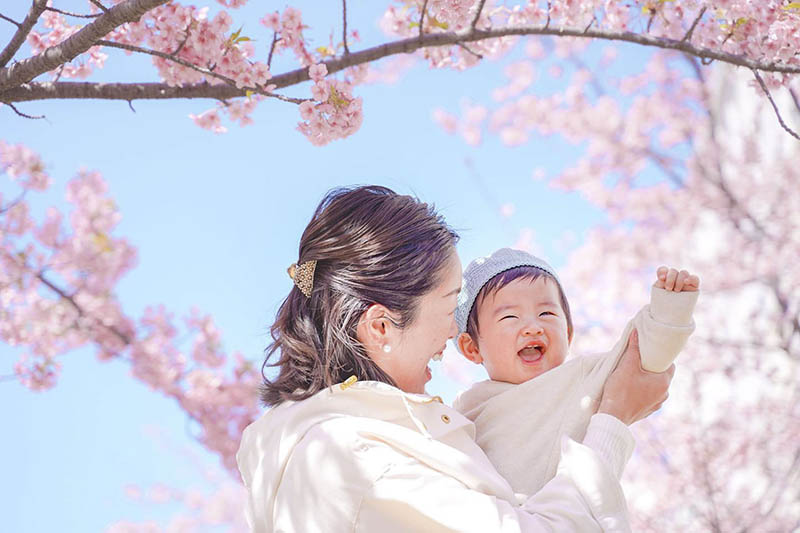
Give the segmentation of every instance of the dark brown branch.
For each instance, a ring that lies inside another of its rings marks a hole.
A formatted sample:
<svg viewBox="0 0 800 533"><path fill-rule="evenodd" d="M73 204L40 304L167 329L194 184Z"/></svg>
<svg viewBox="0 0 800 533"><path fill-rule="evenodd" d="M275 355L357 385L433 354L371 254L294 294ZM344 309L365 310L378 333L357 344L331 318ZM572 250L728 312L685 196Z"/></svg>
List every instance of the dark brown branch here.
<svg viewBox="0 0 800 533"><path fill-rule="evenodd" d="M424 0L420 13L419 26L419 31L418 36L419 40L422 40L423 36L424 19L426 14L428 0Z"/></svg>
<svg viewBox="0 0 800 533"><path fill-rule="evenodd" d="M0 54L0 67L4 67L14 56L21 46L47 6L47 0L35 0L26 17L21 24L18 24L18 28L10 41ZM5 69L0 69L1 72Z"/></svg>
<svg viewBox="0 0 800 533"><path fill-rule="evenodd" d="M11 103L7 102L1 102L11 108L17 115L24 118L36 120L37 119L44 119L47 118L43 115L29 115L18 110L16 106Z"/></svg>
<svg viewBox="0 0 800 533"><path fill-rule="evenodd" d="M352 66L368 63L393 55L411 53L426 47L447 46L517 35L550 35L619 41L665 49L676 50L701 59L714 59L727 63L767 72L800 73L800 66L760 62L741 56L698 47L680 41L626 32L617 33L594 29L584 33L584 29L535 27L507 27L488 30L475 30L465 33L446 32L425 34L421 37L414 37L390 42L329 60L325 62L329 75ZM172 87L162 83L140 83L114 84L92 83L84 84L61 82L57 84L30 83L0 91L0 100L11 102L45 99L76 98L95 98L128 100L143 98L206 98L225 99L244 95L244 91L240 89L202 84ZM269 82L279 88L288 87L308 80L308 68L300 68L274 76ZM146 0L150 2L162 2L167 0ZM101 17L91 24L100 23ZM126 4L121 4L112 9L117 9Z"/></svg>
<svg viewBox="0 0 800 533"><path fill-rule="evenodd" d="M51 282L40 272L35 275L43 284L49 288L65 301L70 304L81 317L87 317L86 312L77 303L72 296L68 294L62 289ZM95 323L108 330L123 342L126 346L131 344L130 338L115 327L104 324L99 320L92 317L87 318L93 319Z"/></svg>
<svg viewBox="0 0 800 533"><path fill-rule="evenodd" d="M203 67L199 66L170 54L136 46L103 40L98 40L97 44L103 46L117 48L139 53L156 56L176 63L187 68L197 71L207 76L216 78L235 88L236 86L236 81L230 78ZM304 99L290 98L265 91L262 87L245 87L241 90L257 93L267 97L274 98L284 101L299 104L306 100ZM131 104L131 110L135 111Z"/></svg>
<svg viewBox="0 0 800 533"><path fill-rule="evenodd" d="M800 136L790 128L788 126L784 121L777 106L770 93L768 88L757 70L752 69L752 71L761 88L768 99L773 109L782 128L795 138L800 141Z"/></svg>
<svg viewBox="0 0 800 533"><path fill-rule="evenodd" d="M58 13L66 16L70 16L78 18L83 18L92 19L101 16L99 13L86 15L70 12L51 7L46 7L46 10Z"/></svg>
<svg viewBox="0 0 800 533"><path fill-rule="evenodd" d="M6 20L7 21L15 25L19 28L21 25L20 23L0 13L0 19Z"/></svg>
<svg viewBox="0 0 800 533"><path fill-rule="evenodd" d="M122 24L139 20L141 16L150 10L168 2L170 0L128 0L115 6L99 17L57 45L48 48L41 53L18 62L8 67L0 69L0 90L28 82L41 74L54 69L61 64L66 63L90 49L97 41ZM43 11L45 5L45 0L36 0L31 14L40 3ZM0 66L4 64L0 55Z"/></svg>
<svg viewBox="0 0 800 533"><path fill-rule="evenodd" d="M483 56L469 48L468 46L462 43L457 43L459 47L460 47L465 50L469 53L481 60L483 59Z"/></svg>
<svg viewBox="0 0 800 533"><path fill-rule="evenodd" d="M800 112L800 99L795 91L790 87L788 90L791 97L798 112Z"/></svg>
<svg viewBox="0 0 800 533"><path fill-rule="evenodd" d="M235 86L235 81L227 77L217 73L207 68L202 67L177 57L173 54L158 51L127 44L104 40L100 39L95 45L121 49L128 51L150 55L174 62L185 67L199 72L207 76L216 78L226 82L233 83Z"/></svg>
<svg viewBox="0 0 800 533"><path fill-rule="evenodd" d="M470 28L474 31L476 27L483 10L485 3L486 0L480 0L476 13L471 23Z"/></svg>
<svg viewBox="0 0 800 533"><path fill-rule="evenodd" d="M109 13L109 9L107 8L101 3L97 0L91 0L89 1L100 9L105 13Z"/></svg>
<svg viewBox="0 0 800 533"><path fill-rule="evenodd" d="M682 42L690 42L691 38L696 27L708 8L704 6L700 11L698 15L693 22L690 28L685 35L681 41Z"/></svg>
<svg viewBox="0 0 800 533"><path fill-rule="evenodd" d="M344 54L348 56L350 52L348 47L347 38L347 7L346 0L342 0L343 10L343 40Z"/></svg>
<svg viewBox="0 0 800 533"><path fill-rule="evenodd" d="M273 32L273 39L270 48L268 56L267 65L270 69L273 56L276 46L278 39L278 34L277 32Z"/></svg>

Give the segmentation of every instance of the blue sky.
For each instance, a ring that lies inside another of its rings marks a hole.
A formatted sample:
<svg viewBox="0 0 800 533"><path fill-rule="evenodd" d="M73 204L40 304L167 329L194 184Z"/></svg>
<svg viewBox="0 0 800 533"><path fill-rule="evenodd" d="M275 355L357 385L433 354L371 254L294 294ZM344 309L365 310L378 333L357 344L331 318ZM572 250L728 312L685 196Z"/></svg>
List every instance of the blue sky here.
<svg viewBox="0 0 800 533"><path fill-rule="evenodd" d="M464 72L432 71L420 63L397 84L361 86L355 92L364 98L364 125L353 137L317 149L294 129L299 117L295 105L271 101L260 104L249 127L229 126L229 133L220 136L197 128L187 116L214 106L208 101L134 102L135 114L126 103L90 101L36 102L19 105L25 113L47 115L46 122L20 119L7 108L0 108L0 140L24 144L41 154L55 183L48 193L28 197L36 214L53 205L65 210L64 185L81 167L102 172L123 217L115 235L129 239L138 249L138 266L118 285L118 295L128 315L138 316L147 305L164 304L180 318L193 307L214 315L228 353L238 351L259 364L274 311L292 285L285 268L296 259L298 238L321 197L330 187L375 182L434 203L463 237L458 249L464 262L516 241L523 228L533 228L537 246L558 268L570 247L579 244L585 229L603 220L601 214L576 195L553 190L531 176L537 167L552 175L575 159L580 149L555 138L536 138L524 146L509 149L491 136L477 149L442 131L430 118L436 106L457 113L463 100L490 103L490 90L504 83L502 69L513 57ZM214 488L218 462L191 438L192 428L176 405L130 378L125 362L99 363L90 348L64 355L59 385L49 392L33 393L13 381L0 382L0 412L6 424L1 446L3 478L0 500L5 502L4 529L8 531L98 531L118 520L167 520L174 508L131 502L124 493L125 485ZM339 29L339 3L298 2L310 31L320 45ZM153 81L156 75L148 59L131 59L112 51L106 67L91 79ZM360 30L363 41L350 47L356 50L384 40L377 27L381 2L349 2L349 26ZM285 4L255 2L234 16L247 34L264 46L269 37L257 21L267 10L282 9ZM0 344L0 375L9 375L21 350ZM456 389L435 372L429 391L451 398ZM647 52L624 47L625 58L640 66ZM548 93L559 89L543 76L534 91ZM514 203L516 213L509 218L499 215L500 204ZM12 25L0 22L0 44L10 38ZM2 13L21 20L25 2ZM84 2L55 3L64 9L84 10ZM16 189L6 177L1 178L0 191L6 194ZM310 89L305 85L290 88L287 94L305 96Z"/></svg>

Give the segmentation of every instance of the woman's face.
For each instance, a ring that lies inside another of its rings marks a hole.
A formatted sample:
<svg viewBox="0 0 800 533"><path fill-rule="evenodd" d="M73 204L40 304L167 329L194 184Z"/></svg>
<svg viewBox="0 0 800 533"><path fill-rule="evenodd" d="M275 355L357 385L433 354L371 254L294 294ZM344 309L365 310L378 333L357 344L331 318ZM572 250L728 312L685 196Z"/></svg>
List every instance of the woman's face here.
<svg viewBox="0 0 800 533"><path fill-rule="evenodd" d="M462 280L461 264L457 254L453 250L443 270L440 283L431 291L420 299L414 319L400 333L397 346L391 346L391 352L382 354L379 366L390 375L401 390L411 393L424 393L426 383L432 378L428 364L433 357L442 353L446 346L447 340L453 338L457 332L454 315Z"/></svg>

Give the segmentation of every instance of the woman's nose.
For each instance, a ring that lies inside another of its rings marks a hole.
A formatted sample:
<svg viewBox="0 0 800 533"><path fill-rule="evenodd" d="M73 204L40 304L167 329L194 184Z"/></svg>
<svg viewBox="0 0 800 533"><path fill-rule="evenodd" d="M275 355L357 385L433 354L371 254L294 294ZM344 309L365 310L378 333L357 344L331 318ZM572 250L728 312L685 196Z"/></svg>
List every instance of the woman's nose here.
<svg viewBox="0 0 800 533"><path fill-rule="evenodd" d="M450 328L448 336L448 339L452 339L457 336L458 332L458 327L454 317L451 322Z"/></svg>

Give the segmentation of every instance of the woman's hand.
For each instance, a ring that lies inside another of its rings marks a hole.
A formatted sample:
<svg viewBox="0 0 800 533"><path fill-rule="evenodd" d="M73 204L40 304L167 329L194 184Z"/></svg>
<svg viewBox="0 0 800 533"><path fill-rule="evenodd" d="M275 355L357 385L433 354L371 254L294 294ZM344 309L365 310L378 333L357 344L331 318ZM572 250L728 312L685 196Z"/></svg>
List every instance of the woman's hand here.
<svg viewBox="0 0 800 533"><path fill-rule="evenodd" d="M607 379L598 412L612 415L628 425L644 418L659 409L668 396L668 388L675 371L674 363L663 373L653 373L642 369L641 364L637 330L634 329L629 337L628 344L616 368Z"/></svg>

